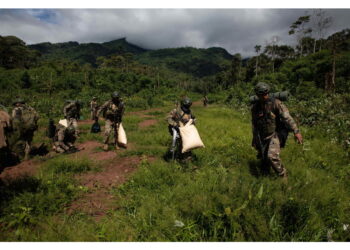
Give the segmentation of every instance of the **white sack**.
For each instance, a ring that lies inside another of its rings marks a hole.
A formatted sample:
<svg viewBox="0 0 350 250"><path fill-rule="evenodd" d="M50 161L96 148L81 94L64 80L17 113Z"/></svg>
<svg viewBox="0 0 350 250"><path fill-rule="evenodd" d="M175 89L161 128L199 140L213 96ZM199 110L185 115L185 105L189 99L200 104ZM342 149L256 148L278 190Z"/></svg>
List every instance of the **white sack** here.
<svg viewBox="0 0 350 250"><path fill-rule="evenodd" d="M59 125L60 124L65 127L68 127L68 123L67 119L63 119L59 121Z"/></svg>
<svg viewBox="0 0 350 250"><path fill-rule="evenodd" d="M125 131L122 125L122 123L120 123L118 131L118 142L119 146L124 147L126 148L127 146L127 139Z"/></svg>
<svg viewBox="0 0 350 250"><path fill-rule="evenodd" d="M179 127L180 133L182 140L182 153L184 153L194 149L199 148L205 147L199 135L198 131L194 125L192 124L192 120L190 120L185 126L181 126Z"/></svg>

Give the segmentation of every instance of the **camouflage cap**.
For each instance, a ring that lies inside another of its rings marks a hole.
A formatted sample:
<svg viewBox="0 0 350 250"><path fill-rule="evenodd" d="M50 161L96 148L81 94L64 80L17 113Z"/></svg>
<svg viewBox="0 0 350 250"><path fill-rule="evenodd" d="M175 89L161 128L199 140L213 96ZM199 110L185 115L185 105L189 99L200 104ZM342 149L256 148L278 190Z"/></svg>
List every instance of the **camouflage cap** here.
<svg viewBox="0 0 350 250"><path fill-rule="evenodd" d="M270 91L270 87L267 83L261 82L260 82L255 86L254 90L257 95L264 95L269 93Z"/></svg>

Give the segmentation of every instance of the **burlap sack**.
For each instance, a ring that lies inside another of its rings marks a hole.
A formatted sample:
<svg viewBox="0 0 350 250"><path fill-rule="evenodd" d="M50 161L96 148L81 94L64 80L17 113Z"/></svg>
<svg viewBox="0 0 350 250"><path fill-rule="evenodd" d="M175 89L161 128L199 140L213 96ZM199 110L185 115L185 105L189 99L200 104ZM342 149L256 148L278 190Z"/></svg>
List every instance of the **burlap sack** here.
<svg viewBox="0 0 350 250"><path fill-rule="evenodd" d="M182 140L182 153L184 153L194 149L199 148L205 147L199 135L198 131L194 125L192 124L192 120L185 125L186 126L181 126L179 127L180 133Z"/></svg>
<svg viewBox="0 0 350 250"><path fill-rule="evenodd" d="M118 131L118 145L125 148L127 147L127 139L125 131L122 125L122 123L120 123Z"/></svg>

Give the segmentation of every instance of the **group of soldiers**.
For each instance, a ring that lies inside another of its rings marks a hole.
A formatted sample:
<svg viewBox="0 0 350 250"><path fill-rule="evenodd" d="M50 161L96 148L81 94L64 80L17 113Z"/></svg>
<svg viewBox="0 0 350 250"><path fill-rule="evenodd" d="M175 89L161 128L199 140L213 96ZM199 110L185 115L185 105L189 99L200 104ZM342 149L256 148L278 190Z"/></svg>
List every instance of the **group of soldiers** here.
<svg viewBox="0 0 350 250"><path fill-rule="evenodd" d="M91 114L90 118L96 122L98 121L98 118L102 112L102 114L105 120L105 126L103 142L104 144L103 149L107 152L109 145L110 135L117 130L115 129L122 122L122 118L125 109L124 104L118 92L114 91L111 95L111 99L106 102L102 105L98 106L97 98L93 97L90 103L90 110ZM81 103L78 101L74 101L64 107L64 115L65 119L60 121L56 129L56 133L53 139L54 150L59 153L70 151L75 151L74 142L78 137L80 132L79 131L77 120L80 116L80 109ZM119 150L118 144L114 144L115 148Z"/></svg>
<svg viewBox="0 0 350 250"><path fill-rule="evenodd" d="M295 121L291 116L286 106L278 99L269 96L270 88L268 84L260 82L256 85L255 90L258 100L251 108L253 135L252 145L258 152L257 156L262 162L264 167L269 166L281 177L287 177L287 171L281 161L280 156L280 150L283 148L289 132L292 131L299 144L303 143L303 139ZM0 155L10 143L8 142L9 134L16 130L20 123L23 125L24 115L29 112L33 115L31 127L19 132L20 136L23 141L22 146L25 160L28 158L34 133L37 128L37 123L39 116L36 111L22 100L16 99L13 103L14 106L11 117L4 111L0 111ZM80 115L81 102L77 101L71 101L63 108L64 118L55 127L52 134L53 150L59 153L67 152L75 148L74 143L79 135L78 122ZM110 99L102 105L98 107L97 98L93 97L90 105L91 119L98 123L98 117L102 114L105 120L105 127L103 141L104 144L103 149L108 151L110 135L122 121L125 109L125 106L118 92L113 92ZM166 118L170 134L173 136L175 132L179 137L179 129L180 123L184 125L190 121L195 122L196 119L191 110L192 101L188 97L184 97L181 101L177 108L173 109ZM178 155L183 159L191 159L192 155L191 151ZM207 106L209 100L204 96L202 105ZM119 148L117 143L114 143L115 149ZM181 149L181 137L179 146Z"/></svg>
<svg viewBox="0 0 350 250"><path fill-rule="evenodd" d="M27 104L23 99L17 98L13 101L13 108L10 114L5 107L0 106L0 167L10 165L29 158L32 151L32 143L34 135L38 128L38 121L40 117L35 109ZM66 102L63 111L64 119L62 119L55 125L52 119L49 120L49 127L47 133L52 142L52 149L58 153L73 152L78 151L74 144L80 133L78 126L78 121L80 117L81 105L80 101L71 100ZM118 92L113 92L110 100L99 106L97 104L97 99L95 96L90 104L91 114L91 119L96 121L101 113L105 119L104 144L103 149L108 151L109 139L114 127L119 125L122 121L122 117L124 112L124 104L121 99Z"/></svg>

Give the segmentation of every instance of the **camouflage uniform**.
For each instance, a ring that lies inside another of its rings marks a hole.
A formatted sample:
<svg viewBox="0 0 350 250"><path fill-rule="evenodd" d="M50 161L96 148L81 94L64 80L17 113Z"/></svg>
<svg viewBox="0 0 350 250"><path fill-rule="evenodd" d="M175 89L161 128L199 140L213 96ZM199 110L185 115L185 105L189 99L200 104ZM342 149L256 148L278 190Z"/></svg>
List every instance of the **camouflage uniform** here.
<svg viewBox="0 0 350 250"><path fill-rule="evenodd" d="M71 123L68 128L60 124L58 124L56 130L55 135L53 139L53 148L57 153L61 153L66 152L73 148L74 148L74 143L76 139L76 136L74 127Z"/></svg>
<svg viewBox="0 0 350 250"><path fill-rule="evenodd" d="M184 126L191 119L195 120L195 116L192 113L190 109L188 109L186 113L182 110L181 106L172 110L169 114L166 119L168 123L169 134L173 135L173 133L172 129L174 128L177 130L179 137L180 135L179 129L181 122ZM190 159L192 155L192 151L188 151L188 152L181 154L180 157L182 159ZM182 146L182 140L180 140L178 151L181 152ZM194 120L193 123L194 125Z"/></svg>
<svg viewBox="0 0 350 250"><path fill-rule="evenodd" d="M281 137L282 135L279 128L284 125L295 134L299 133L299 131L296 123L290 114L286 106L278 99L271 98L264 103L260 102L256 102L251 109L252 116L253 136L253 141L252 145L258 150L260 157L266 160L279 175L283 176L287 173L282 163L280 157L280 149L285 145L280 145L283 141ZM261 148L264 154L265 155L261 155Z"/></svg>
<svg viewBox="0 0 350 250"><path fill-rule="evenodd" d="M64 116L68 121L68 122L74 126L75 131L75 135L78 136L79 134L78 124L77 121L80 117L80 105L76 102L70 102L65 106L63 110Z"/></svg>
<svg viewBox="0 0 350 250"><path fill-rule="evenodd" d="M1 167L5 166L8 159L8 156L10 152L9 147L8 138L8 134L12 128L11 119L9 115L6 111L2 111L0 108L0 167ZM1 168L0 171L1 173Z"/></svg>
<svg viewBox="0 0 350 250"><path fill-rule="evenodd" d="M175 127L179 127L180 125L180 121L184 126L190 119L194 119L194 115L190 112L189 113L185 113L180 107L177 108L172 110L169 114L166 119L169 125Z"/></svg>
<svg viewBox="0 0 350 250"><path fill-rule="evenodd" d="M104 143L106 145L108 145L109 141L110 133L111 135L112 130L114 130L114 126L116 126L116 130L118 128L120 123L121 123L123 114L124 114L125 108L124 103L120 99L119 103L115 103L111 100L110 100L106 102L98 109L96 116L97 117L99 116L102 111L105 120ZM116 137L117 135L118 134L113 135Z"/></svg>
<svg viewBox="0 0 350 250"><path fill-rule="evenodd" d="M90 103L91 119L91 120L95 120L96 118L96 114L98 109L98 105L97 101L93 99Z"/></svg>
<svg viewBox="0 0 350 250"><path fill-rule="evenodd" d="M35 109L24 103L17 103L15 107L13 108L12 113L12 120L13 128L14 132L18 134L19 138L18 142L14 145L14 151L18 151L16 153L21 157L23 157L23 147L24 149L24 159L28 159L29 158L29 154L31 150L31 145L37 126L34 128L29 130L23 131L22 126L23 128L23 120L22 115L25 111L26 110L30 110L31 114L32 112L35 117L36 122L39 118L39 116Z"/></svg>
<svg viewBox="0 0 350 250"><path fill-rule="evenodd" d="M206 95L205 97L204 95L203 100L203 104L205 108L208 104L209 102L209 101Z"/></svg>

